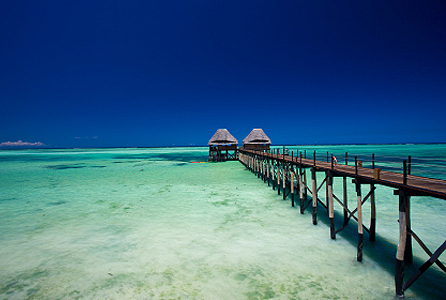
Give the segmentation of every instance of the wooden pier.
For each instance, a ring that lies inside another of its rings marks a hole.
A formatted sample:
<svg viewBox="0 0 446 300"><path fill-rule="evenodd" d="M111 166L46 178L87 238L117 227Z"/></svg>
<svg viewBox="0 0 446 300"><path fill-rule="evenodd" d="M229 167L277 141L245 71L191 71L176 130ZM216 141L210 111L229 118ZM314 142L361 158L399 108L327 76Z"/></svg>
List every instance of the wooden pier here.
<svg viewBox="0 0 446 300"><path fill-rule="evenodd" d="M358 230L357 261L363 261L363 235L365 230L368 234L370 241L374 241L376 234L376 216L375 193L376 185L380 185L394 188L394 194L399 196L399 238L396 256L395 281L396 296L403 297L404 293L432 264L436 264L446 273L446 267L437 259L446 249L446 241L433 253L411 229L410 210L410 199L414 196L428 196L446 200L446 181L416 176L411 175L411 165L410 158L403 161L402 173L385 171L375 167L374 155L371 168L362 168L362 162L355 157L355 165L348 165L347 153L345 159L345 164L338 163L335 157L327 155L327 161L316 160L316 153L313 154L313 159L306 158L306 153L299 152L295 155L284 148L275 150L259 150L239 148L239 161L258 176L283 195L283 200L290 195L292 207L295 205L295 194L298 194L301 214L311 205L312 209L312 223L317 226L317 212L319 204L327 210L330 223L330 238L335 239L337 233L343 230L352 218L357 222ZM404 283L404 265L412 263L413 259L412 248L412 237L430 257L408 280ZM348 205L347 190L348 177L354 185L357 198L354 210ZM335 228L334 217L334 206L336 202L343 208L344 222L340 228ZM337 197L333 192L333 177L343 177L343 196ZM368 200L370 204L370 223L365 226L362 211L362 207ZM316 172L325 172L325 178L318 186ZM325 184L325 202L319 198L318 194ZM367 187L367 194L363 197L362 186ZM311 180L307 175L307 169L310 170Z"/></svg>

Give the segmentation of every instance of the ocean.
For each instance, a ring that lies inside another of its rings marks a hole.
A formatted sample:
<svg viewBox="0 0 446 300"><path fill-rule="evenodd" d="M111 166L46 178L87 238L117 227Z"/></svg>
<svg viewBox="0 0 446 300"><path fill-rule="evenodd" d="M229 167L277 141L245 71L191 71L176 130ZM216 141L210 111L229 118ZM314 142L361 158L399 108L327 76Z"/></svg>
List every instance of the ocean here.
<svg viewBox="0 0 446 300"><path fill-rule="evenodd" d="M177 148L55 149L0 150L0 299L340 299L395 299L394 279L395 257L398 241L398 198L389 187L376 186L377 234L375 242L370 242L365 232L363 262L356 261L357 224L354 220L332 241L329 235L329 223L326 211L318 206L318 225L312 225L311 206L302 216L298 204L292 208L289 198L285 200L237 161L214 163L190 163L207 160L207 147ZM356 155L368 167L374 152L377 167L400 172L403 160L412 155L411 174L446 179L446 145L442 144L403 145L286 146L293 153L306 150L309 158L316 152L317 159L324 159L328 153L336 156L339 163L344 163L346 151L351 165ZM412 228L433 252L446 238L446 204L444 200L426 197L411 197ZM405 293L405 299L446 299L446 275L434 264ZM406 279L429 258L414 240L414 263L406 268ZM335 204L335 222L338 229L342 224L342 208ZM342 178L334 178L334 193L342 196ZM348 189L350 205L356 204L355 187L350 183ZM369 224L370 204L365 202L363 211L364 223Z"/></svg>

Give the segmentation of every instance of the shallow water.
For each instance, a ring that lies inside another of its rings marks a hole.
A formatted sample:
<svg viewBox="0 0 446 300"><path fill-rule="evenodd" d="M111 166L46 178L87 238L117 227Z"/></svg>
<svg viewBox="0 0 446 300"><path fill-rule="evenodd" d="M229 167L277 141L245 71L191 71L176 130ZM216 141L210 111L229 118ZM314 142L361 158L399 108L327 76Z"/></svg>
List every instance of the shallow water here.
<svg viewBox="0 0 446 300"><path fill-rule="evenodd" d="M377 215L377 242L369 242L366 232L363 263L356 262L357 227L354 221L334 240L330 239L326 212L319 207L317 226L312 225L310 210L301 216L298 206L291 207L289 199L285 200L238 162L212 163L189 163L207 160L207 148L155 148L147 149L0 150L0 271L0 299L310 299L394 299L394 260L398 238L398 199L389 188L379 187L376 191ZM311 146L288 147L293 150L304 148L310 153L328 151L339 156L346 151L360 155L365 160L372 153L397 160L408 155L429 160L439 166L430 173L421 167L422 173L441 178L446 157L445 145L365 145L361 146ZM423 197L412 197L412 227L433 252L444 240L446 204L443 200ZM437 266L432 266L405 294L407 299L444 299L446 278ZM415 263L407 269L408 277L429 257L414 243ZM342 224L342 209L335 205L337 227ZM334 190L341 196L341 181L335 179ZM349 200L356 201L353 186L349 184ZM363 211L366 221L370 210L366 203Z"/></svg>

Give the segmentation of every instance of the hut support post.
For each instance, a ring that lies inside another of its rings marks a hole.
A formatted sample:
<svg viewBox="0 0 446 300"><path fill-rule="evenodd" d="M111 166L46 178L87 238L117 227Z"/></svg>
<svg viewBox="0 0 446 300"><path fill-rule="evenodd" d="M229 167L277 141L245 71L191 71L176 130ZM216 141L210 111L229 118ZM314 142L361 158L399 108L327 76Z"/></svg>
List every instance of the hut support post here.
<svg viewBox="0 0 446 300"><path fill-rule="evenodd" d="M283 168L281 171L280 166L280 165L278 162L277 169L277 183L278 195L280 195L280 171L284 172L283 171Z"/></svg>
<svg viewBox="0 0 446 300"><path fill-rule="evenodd" d="M316 175L316 171L315 167L312 167L311 169L312 181L312 209L313 207L312 215L313 225L317 225L317 186Z"/></svg>
<svg viewBox="0 0 446 300"><path fill-rule="evenodd" d="M334 214L333 195L333 175L331 171L327 171L327 175L328 199L328 209L329 213L330 229L330 235L331 239L336 239L335 229L334 220Z"/></svg>
<svg viewBox="0 0 446 300"><path fill-rule="evenodd" d="M357 208L358 228L358 238L357 257L357 261L362 261L363 251L363 232L362 213L362 209L361 190L361 186L360 182L356 179L355 180L356 189L357 197Z"/></svg>

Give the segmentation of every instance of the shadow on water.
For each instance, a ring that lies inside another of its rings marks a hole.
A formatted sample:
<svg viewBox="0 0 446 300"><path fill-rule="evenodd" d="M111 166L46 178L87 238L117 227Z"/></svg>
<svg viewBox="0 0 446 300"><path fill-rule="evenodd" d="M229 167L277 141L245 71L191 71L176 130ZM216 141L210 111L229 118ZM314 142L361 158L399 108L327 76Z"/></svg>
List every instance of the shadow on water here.
<svg viewBox="0 0 446 300"><path fill-rule="evenodd" d="M57 206L62 205L68 203L65 201L59 201L55 202L50 202L49 204L52 206Z"/></svg>
<svg viewBox="0 0 446 300"><path fill-rule="evenodd" d="M398 235L393 241L379 235L379 231L376 232L375 241L370 241L368 233L364 230L363 260L371 259L394 277L396 258L395 259L398 242ZM435 264L423 274L417 280L406 292L410 291L418 295L427 296L432 299L444 299L446 291L445 283L446 281L446 275ZM337 235L352 245L353 249L357 249L358 243L358 224L355 220L351 219L346 227L341 231ZM413 256L413 263L405 266L405 283L429 258L427 254L422 257ZM330 239L329 234L330 223L327 211L319 203L317 215L318 222L323 223L327 228L327 239ZM335 230L339 229L343 224L343 214L335 210ZM311 203L304 213L311 216L312 212ZM296 202L295 208L300 210L299 202ZM418 244L413 239L413 247L418 247ZM311 197L306 200L311 202ZM367 225L367 220L362 221ZM397 222L394 226L399 226ZM287 197L286 201L291 199ZM435 248L430 250L434 252Z"/></svg>
<svg viewBox="0 0 446 300"><path fill-rule="evenodd" d="M114 159L121 160L125 159L134 160L140 160L173 161L184 162L199 161L207 161L207 155L203 155L203 153L159 153L153 154L149 153L143 154L130 154L114 156Z"/></svg>
<svg viewBox="0 0 446 300"><path fill-rule="evenodd" d="M81 164L63 164L59 165L53 165L45 166L44 168L56 170L72 169L76 169L85 168L85 166Z"/></svg>

